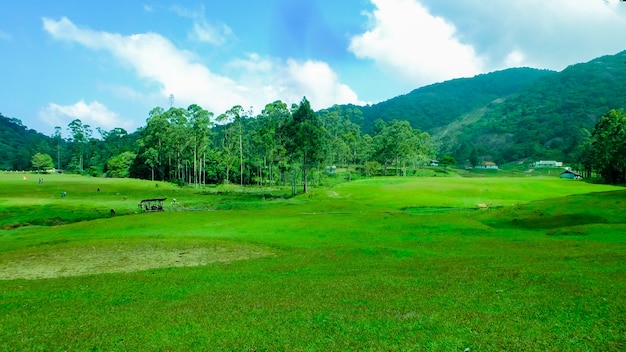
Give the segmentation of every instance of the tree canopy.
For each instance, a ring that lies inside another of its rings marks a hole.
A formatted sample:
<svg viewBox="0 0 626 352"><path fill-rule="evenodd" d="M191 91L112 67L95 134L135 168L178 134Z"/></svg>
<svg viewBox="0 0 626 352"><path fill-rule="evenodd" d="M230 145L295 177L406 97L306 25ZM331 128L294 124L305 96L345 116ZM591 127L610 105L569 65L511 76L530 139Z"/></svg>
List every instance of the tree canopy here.
<svg viewBox="0 0 626 352"><path fill-rule="evenodd" d="M601 118L597 123L589 141L590 147L585 150L587 154L586 159L591 161L589 165L600 173L605 182L612 184L626 184L626 115L623 110L611 110Z"/></svg>

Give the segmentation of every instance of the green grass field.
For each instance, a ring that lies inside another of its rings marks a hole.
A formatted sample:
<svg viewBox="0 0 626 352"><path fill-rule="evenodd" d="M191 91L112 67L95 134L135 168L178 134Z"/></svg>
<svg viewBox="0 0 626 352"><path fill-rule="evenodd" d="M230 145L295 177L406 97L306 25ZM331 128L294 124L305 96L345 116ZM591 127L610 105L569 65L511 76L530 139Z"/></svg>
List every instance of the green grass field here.
<svg viewBox="0 0 626 352"><path fill-rule="evenodd" d="M37 175L1 174L0 183L0 350L13 351L219 350L232 351L465 351L623 351L626 347L626 191L622 188L547 177L396 177L364 179L289 198L290 189L225 187L183 188L158 182L48 174L40 185ZM165 213L144 213L136 207L139 199L167 197Z"/></svg>

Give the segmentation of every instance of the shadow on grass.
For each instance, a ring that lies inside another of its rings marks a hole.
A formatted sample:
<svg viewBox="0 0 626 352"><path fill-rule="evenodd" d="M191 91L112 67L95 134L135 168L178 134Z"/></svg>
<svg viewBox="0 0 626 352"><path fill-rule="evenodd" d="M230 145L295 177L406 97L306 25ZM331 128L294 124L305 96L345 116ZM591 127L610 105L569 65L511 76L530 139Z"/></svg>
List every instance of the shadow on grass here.
<svg viewBox="0 0 626 352"><path fill-rule="evenodd" d="M593 224L601 224L608 223L608 221L605 217L589 214L582 214L578 213L576 214L567 214L543 217L522 218L522 219L515 218L508 222L508 225L514 227L528 229L552 229L564 227Z"/></svg>

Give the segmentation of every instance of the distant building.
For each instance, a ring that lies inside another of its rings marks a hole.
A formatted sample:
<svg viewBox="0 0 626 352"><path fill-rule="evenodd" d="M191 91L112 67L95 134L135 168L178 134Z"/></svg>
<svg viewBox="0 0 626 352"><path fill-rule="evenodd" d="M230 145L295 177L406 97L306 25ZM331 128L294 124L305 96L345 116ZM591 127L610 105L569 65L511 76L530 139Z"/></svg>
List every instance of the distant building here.
<svg viewBox="0 0 626 352"><path fill-rule="evenodd" d="M582 176L578 173L574 171L570 170L566 170L560 174L560 178L571 179L582 179Z"/></svg>
<svg viewBox="0 0 626 352"><path fill-rule="evenodd" d="M496 163L489 161L485 161L480 164L482 165L475 166L475 169L498 169L498 165Z"/></svg>
<svg viewBox="0 0 626 352"><path fill-rule="evenodd" d="M562 167L563 165L563 163L558 161L548 160L541 160L533 163L533 167L537 168L548 167Z"/></svg>

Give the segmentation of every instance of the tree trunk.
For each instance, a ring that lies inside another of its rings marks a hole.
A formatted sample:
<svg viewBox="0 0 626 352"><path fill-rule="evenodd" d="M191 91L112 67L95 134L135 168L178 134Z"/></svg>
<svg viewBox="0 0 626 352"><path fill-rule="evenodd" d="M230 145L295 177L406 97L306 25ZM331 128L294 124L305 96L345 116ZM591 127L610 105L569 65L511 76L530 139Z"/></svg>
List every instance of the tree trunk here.
<svg viewBox="0 0 626 352"><path fill-rule="evenodd" d="M243 138L242 134L242 130L241 121L239 123L240 130L239 137L240 158L240 185L243 186L243 145L242 138Z"/></svg>

